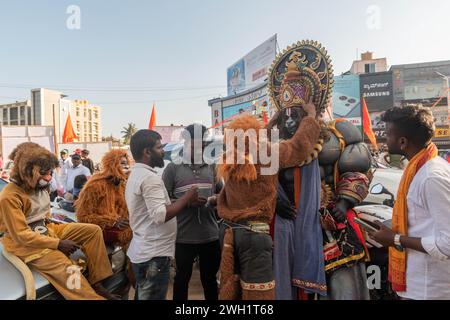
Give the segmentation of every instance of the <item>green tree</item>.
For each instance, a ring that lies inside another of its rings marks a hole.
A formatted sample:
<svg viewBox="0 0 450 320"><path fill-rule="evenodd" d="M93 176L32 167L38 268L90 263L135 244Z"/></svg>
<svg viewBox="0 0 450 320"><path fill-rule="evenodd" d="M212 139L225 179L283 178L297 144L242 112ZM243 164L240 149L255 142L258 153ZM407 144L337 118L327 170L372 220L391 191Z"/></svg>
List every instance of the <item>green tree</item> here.
<svg viewBox="0 0 450 320"><path fill-rule="evenodd" d="M129 145L130 143L131 138L137 131L136 125L133 123L128 123L127 127L123 127L123 130L120 132L124 135L122 136L125 145Z"/></svg>

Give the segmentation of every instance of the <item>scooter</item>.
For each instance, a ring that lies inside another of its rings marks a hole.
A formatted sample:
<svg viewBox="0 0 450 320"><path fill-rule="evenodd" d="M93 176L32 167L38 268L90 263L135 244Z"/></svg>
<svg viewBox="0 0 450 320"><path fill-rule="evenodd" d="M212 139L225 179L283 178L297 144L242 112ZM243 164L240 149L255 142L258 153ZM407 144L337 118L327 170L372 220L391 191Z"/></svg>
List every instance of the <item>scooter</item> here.
<svg viewBox="0 0 450 320"><path fill-rule="evenodd" d="M388 249L372 239L366 233L366 245L368 249L370 257L370 261L366 265L368 271L373 270L378 271L379 269L381 278L380 285L378 288L374 288L370 290L371 300L395 300L399 298L392 289L388 279ZM370 194L386 194L390 196L390 199L385 199L382 205L372 204L359 206L355 207L359 219L372 223L376 221L380 221L390 229L392 226L392 212L395 201L394 195L381 184L377 184L371 187Z"/></svg>

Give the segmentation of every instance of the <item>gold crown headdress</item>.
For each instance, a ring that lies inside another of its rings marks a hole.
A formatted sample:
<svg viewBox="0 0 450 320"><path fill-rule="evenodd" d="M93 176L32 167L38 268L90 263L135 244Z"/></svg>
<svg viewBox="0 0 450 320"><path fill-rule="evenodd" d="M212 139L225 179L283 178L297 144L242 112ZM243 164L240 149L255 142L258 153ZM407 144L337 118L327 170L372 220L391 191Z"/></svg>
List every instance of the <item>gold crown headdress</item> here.
<svg viewBox="0 0 450 320"><path fill-rule="evenodd" d="M304 40L294 45L289 47L276 57L269 73L269 78L268 91L272 104L278 109L303 106L310 101L311 98L317 109L318 114L322 113L326 108L331 98L333 79L333 72L330 58L327 54L327 51L316 41Z"/></svg>

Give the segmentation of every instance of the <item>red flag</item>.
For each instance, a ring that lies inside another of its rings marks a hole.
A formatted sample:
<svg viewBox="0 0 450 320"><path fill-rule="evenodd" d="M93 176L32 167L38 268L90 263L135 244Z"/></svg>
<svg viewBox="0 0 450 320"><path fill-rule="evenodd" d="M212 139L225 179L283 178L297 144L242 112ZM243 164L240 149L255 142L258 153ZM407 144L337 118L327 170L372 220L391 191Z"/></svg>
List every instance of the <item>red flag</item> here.
<svg viewBox="0 0 450 320"><path fill-rule="evenodd" d="M70 116L70 114L68 114L68 115L63 133L62 142L64 143L73 142L77 137L77 136L73 128Z"/></svg>
<svg viewBox="0 0 450 320"><path fill-rule="evenodd" d="M153 130L154 126L156 126L156 119L155 104L153 103L152 111L151 116L149 123L149 129L152 130Z"/></svg>
<svg viewBox="0 0 450 320"><path fill-rule="evenodd" d="M364 132L367 136L372 144L377 150L378 148L376 141L376 138L372 128L370 116L367 107L364 97L362 99L362 114L363 120L362 118L363 124L363 130Z"/></svg>

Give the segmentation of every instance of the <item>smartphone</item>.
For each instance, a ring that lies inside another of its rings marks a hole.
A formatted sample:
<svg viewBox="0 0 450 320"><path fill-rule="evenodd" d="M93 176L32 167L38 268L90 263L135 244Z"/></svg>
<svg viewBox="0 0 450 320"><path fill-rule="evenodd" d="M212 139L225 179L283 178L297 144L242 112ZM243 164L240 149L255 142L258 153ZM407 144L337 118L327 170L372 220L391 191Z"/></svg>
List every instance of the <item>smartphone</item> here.
<svg viewBox="0 0 450 320"><path fill-rule="evenodd" d="M374 232L378 232L380 230L367 222L358 218L354 218L354 222L361 226L362 227L366 230Z"/></svg>

